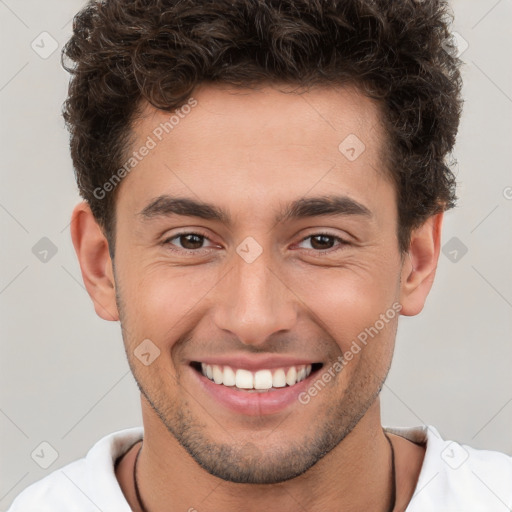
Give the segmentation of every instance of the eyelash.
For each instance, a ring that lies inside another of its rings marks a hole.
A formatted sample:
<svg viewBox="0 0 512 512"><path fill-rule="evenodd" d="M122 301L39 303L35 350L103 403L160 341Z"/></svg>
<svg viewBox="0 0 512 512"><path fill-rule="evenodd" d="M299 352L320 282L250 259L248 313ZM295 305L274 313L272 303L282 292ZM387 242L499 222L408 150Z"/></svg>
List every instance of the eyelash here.
<svg viewBox="0 0 512 512"><path fill-rule="evenodd" d="M311 238L322 236L325 236L333 239L339 242L338 248L333 248L322 250L308 249L309 252L319 256L342 250L344 246L350 245L351 243L342 238L333 234L324 232L318 232L307 236L300 240L301 243ZM206 234L199 232L190 232L186 231L184 232L178 233L166 239L162 243L163 246L172 246L171 241L187 235L195 235L212 242ZM172 252L181 252L187 254L199 254L203 251L209 248L203 248L194 250L178 248L174 249L173 247Z"/></svg>

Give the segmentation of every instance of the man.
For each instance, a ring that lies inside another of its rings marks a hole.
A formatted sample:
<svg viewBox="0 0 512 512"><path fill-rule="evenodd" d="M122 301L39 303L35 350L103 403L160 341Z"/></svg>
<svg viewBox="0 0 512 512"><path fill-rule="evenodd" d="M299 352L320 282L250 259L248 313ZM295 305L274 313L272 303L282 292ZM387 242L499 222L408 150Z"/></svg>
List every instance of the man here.
<svg viewBox="0 0 512 512"><path fill-rule="evenodd" d="M382 428L379 395L391 363L399 315L418 315L433 283L439 252L443 212L455 204L454 179L444 159L453 147L461 110L459 62L446 48L449 36L446 4L441 1L334 1L218 0L208 3L191 0L108 0L91 2L75 17L74 34L64 50L73 74L64 113L71 132L71 151L83 200L73 212L71 233L85 284L100 318L121 323L128 362L140 389L144 427L114 433L99 441L84 458L60 469L25 490L12 505L11 511L282 511L506 511L512 506L512 457L443 440L435 427Z"/></svg>

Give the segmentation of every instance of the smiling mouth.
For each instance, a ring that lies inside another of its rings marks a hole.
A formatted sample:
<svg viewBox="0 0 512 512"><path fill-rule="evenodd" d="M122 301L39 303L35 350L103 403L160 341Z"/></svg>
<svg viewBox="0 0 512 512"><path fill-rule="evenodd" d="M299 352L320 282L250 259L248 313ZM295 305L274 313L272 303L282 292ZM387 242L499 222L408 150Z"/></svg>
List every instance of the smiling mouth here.
<svg viewBox="0 0 512 512"><path fill-rule="evenodd" d="M192 368L215 384L237 390L247 392L263 392L276 391L280 389L292 387L320 370L322 363L314 363L306 365L293 365L279 368L267 369L261 369L254 372L243 368L236 368L226 365L214 365L197 362L191 362Z"/></svg>

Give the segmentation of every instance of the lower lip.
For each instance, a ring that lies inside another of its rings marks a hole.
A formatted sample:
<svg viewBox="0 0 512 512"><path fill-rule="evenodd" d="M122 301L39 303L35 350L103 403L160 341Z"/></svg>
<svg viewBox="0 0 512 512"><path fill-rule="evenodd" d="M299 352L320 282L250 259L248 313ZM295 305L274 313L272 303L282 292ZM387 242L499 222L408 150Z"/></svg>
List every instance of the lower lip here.
<svg viewBox="0 0 512 512"><path fill-rule="evenodd" d="M299 395L307 389L310 385L310 380L318 371L311 373L307 378L292 386L288 386L281 388L276 388L270 391L264 392L253 392L241 391L234 388L225 386L220 384L216 384L193 368L190 368L203 390L215 400L232 411L250 416L257 416L275 414L283 411L295 403L299 403Z"/></svg>

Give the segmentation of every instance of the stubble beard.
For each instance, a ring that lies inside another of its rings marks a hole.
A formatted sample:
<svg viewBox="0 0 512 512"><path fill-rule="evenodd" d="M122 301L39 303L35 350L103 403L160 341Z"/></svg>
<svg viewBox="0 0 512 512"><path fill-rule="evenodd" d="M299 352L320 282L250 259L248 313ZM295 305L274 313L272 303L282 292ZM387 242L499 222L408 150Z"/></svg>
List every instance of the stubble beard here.
<svg viewBox="0 0 512 512"><path fill-rule="evenodd" d="M190 404L194 399L187 390L176 393L174 399L164 391L170 386L155 371L153 383L141 378L138 371L136 359L128 348L136 345L129 335L129 329L125 329L126 320L122 301L116 290L116 297L124 343L129 364L139 390L167 430L195 461L201 467L210 474L229 482L255 484L278 484L302 475L317 463L343 441L351 432L378 397L389 371L389 365L381 375L362 365L365 370L355 374L342 396L320 405L314 415L316 419L315 424L306 425L301 441L288 441L277 446L272 443L272 435L279 435L279 439L288 439L286 428L294 425L301 410L295 406L295 414L289 414L269 435L268 440L257 444L247 440L234 438L232 443L220 442L207 433L211 431L206 422L192 414ZM315 407L316 397L308 404L299 407ZM174 377L177 387L182 387L178 376ZM332 388L327 391L323 390L320 395L325 392L334 394ZM219 423L214 419L213 424L219 429Z"/></svg>

